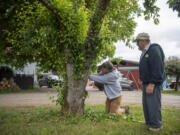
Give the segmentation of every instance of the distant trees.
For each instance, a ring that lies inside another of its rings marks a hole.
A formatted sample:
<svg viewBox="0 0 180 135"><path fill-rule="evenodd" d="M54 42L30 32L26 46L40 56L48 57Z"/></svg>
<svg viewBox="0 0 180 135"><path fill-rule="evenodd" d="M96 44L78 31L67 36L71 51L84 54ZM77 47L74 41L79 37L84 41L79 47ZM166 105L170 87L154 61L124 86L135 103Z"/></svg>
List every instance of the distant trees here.
<svg viewBox="0 0 180 135"><path fill-rule="evenodd" d="M179 18L180 16L180 0L168 0L167 4L168 3L169 4L169 8L172 8L174 10L172 11L177 11L178 13Z"/></svg>
<svg viewBox="0 0 180 135"><path fill-rule="evenodd" d="M176 77L176 81L175 89L177 92L178 88L178 83L177 82L179 82L180 76L180 58L179 58L175 56L171 56L171 58L170 56L166 62L166 71L167 75L174 76Z"/></svg>

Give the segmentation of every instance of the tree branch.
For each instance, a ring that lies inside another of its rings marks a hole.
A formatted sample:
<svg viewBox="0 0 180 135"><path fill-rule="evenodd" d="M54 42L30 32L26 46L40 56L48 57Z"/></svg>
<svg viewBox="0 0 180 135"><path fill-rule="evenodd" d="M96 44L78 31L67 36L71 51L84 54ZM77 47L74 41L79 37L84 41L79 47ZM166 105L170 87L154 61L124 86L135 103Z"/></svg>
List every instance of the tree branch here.
<svg viewBox="0 0 180 135"><path fill-rule="evenodd" d="M61 21L62 20L58 13L58 10L51 4L49 0L39 0L42 4L54 14L62 26Z"/></svg>
<svg viewBox="0 0 180 135"><path fill-rule="evenodd" d="M91 21L87 35L86 39L85 40L85 46L83 50L82 49L82 53L86 59L85 69L86 67L86 69L83 74L88 74L89 72L90 67L93 60L96 56L97 54L96 50L95 52L96 47L99 43L99 37L98 37L100 32L103 21L105 16L107 12L107 9L111 0L99 0L97 5L96 8L96 9L92 18Z"/></svg>
<svg viewBox="0 0 180 135"><path fill-rule="evenodd" d="M85 58L92 57L89 59L93 59L93 56L94 58L96 54L95 51L96 46L99 44L99 40L100 40L98 36L100 32L103 21L105 16L107 12L107 9L111 0L99 0L97 5L96 8L96 9L92 18L91 21L87 35L87 36L85 40L85 46L83 52L83 54L87 57Z"/></svg>

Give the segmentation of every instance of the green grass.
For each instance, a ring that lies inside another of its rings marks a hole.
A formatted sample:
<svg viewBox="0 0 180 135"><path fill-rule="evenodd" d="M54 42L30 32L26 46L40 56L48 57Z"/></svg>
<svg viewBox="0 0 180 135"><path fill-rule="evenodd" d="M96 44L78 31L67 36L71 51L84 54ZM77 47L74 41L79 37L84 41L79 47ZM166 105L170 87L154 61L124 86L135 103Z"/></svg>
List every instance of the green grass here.
<svg viewBox="0 0 180 135"><path fill-rule="evenodd" d="M162 94L168 94L180 96L180 90L177 91L173 90L164 90L163 89Z"/></svg>
<svg viewBox="0 0 180 135"><path fill-rule="evenodd" d="M3 135L180 135L180 109L168 108L162 108L163 124L163 130L155 133L147 130L147 126L141 124L140 121L144 121L143 120L142 106L131 106L131 114L128 116L124 115L104 114L104 105L99 105L97 106L90 106L86 107L84 116L80 116L74 117L71 115L65 115L60 112L60 107L54 106L25 107L0 107L0 134Z"/></svg>

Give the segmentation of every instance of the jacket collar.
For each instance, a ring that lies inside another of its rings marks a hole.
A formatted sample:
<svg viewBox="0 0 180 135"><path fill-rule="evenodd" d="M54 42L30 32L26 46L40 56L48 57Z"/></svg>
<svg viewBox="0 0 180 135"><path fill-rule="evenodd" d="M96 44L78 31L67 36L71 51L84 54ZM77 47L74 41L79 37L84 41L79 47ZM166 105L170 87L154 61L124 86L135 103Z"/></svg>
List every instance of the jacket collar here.
<svg viewBox="0 0 180 135"><path fill-rule="evenodd" d="M142 54L140 55L142 55L140 59L140 63L146 53L149 49L151 45L150 43L149 43L142 52Z"/></svg>

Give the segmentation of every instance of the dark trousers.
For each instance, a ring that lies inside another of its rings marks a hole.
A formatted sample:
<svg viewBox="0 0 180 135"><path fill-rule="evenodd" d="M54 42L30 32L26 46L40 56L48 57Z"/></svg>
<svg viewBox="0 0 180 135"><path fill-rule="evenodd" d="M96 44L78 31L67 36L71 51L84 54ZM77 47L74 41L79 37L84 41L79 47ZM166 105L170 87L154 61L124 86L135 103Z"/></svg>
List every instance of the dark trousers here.
<svg viewBox="0 0 180 135"><path fill-rule="evenodd" d="M143 87L143 94L142 99L144 115L145 120L146 124L151 126L153 128L160 128L162 123L161 124L162 119L161 112L161 91L162 87L161 85L155 86L153 93L154 94L147 94L146 91L147 84L144 84Z"/></svg>

